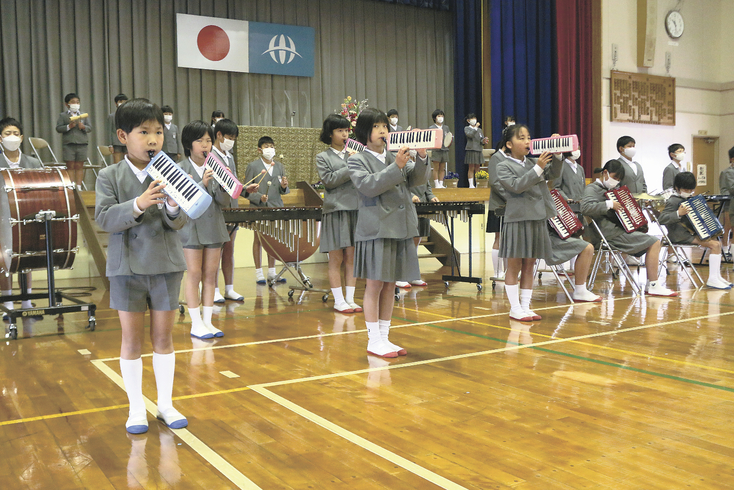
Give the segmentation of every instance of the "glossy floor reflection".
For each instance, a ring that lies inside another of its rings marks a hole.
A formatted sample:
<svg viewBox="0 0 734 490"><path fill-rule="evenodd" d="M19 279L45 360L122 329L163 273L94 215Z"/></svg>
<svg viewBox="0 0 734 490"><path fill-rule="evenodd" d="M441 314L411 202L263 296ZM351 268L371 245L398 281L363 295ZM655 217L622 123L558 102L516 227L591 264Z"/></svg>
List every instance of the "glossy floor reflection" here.
<svg viewBox="0 0 734 490"><path fill-rule="evenodd" d="M245 295L245 303L229 302L215 309L215 320L226 336L212 341L191 338L187 316L179 316L174 335L177 357L174 403L189 420L189 430L171 431L149 415L150 431L138 437L125 434L127 399L119 382L119 323L98 280L76 281L63 287L95 287L89 299L98 305L96 331L87 331L85 314L68 314L64 318L22 319L18 341L5 341L0 349L0 435L2 488L294 488L466 488L470 489L641 488L734 488L734 428L734 348L729 340L734 322L734 291L694 290L672 265L667 286L682 291L679 298L633 297L630 285L602 274L594 288L605 300L597 304L570 304L550 273L543 273L534 290L532 307L544 320L527 324L510 320L502 283L492 286L488 270L482 292L471 284L455 283L445 289L436 261L421 260L427 286L400 291L394 310L391 340L409 349L406 357L383 359L365 354L367 338L363 314L338 314L315 293L289 299L287 284L272 288L254 285L252 270L237 270L235 289ZM154 402L155 388L148 344L144 361L144 394ZM326 265L304 266L316 287L326 287ZM483 256L475 256L475 270L484 270ZM724 264L724 277L732 278L731 264Z"/></svg>

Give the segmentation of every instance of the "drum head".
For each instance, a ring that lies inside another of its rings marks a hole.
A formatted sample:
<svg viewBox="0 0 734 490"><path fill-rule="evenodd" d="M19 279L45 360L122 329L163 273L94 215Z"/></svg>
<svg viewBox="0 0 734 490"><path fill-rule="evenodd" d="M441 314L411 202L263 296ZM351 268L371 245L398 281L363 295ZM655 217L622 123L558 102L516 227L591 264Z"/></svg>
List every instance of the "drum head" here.
<svg viewBox="0 0 734 490"><path fill-rule="evenodd" d="M1 174L0 177L0 202L0 272L8 272L10 269L11 257L13 246L13 238L11 224L11 216L10 212L8 194L5 190L5 182Z"/></svg>
<svg viewBox="0 0 734 490"><path fill-rule="evenodd" d="M445 136L444 134L444 138L443 145L446 147L450 147L453 141L453 134L450 132L446 132Z"/></svg>

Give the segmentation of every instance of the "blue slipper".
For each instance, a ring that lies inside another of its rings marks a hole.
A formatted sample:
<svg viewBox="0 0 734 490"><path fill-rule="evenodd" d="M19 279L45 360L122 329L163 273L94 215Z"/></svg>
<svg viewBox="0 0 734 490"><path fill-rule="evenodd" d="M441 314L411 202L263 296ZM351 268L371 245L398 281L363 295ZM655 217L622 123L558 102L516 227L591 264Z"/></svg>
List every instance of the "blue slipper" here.
<svg viewBox="0 0 734 490"><path fill-rule="evenodd" d="M259 285L263 285L267 284L267 281L264 279L260 279L262 280L258 280L255 282Z"/></svg>
<svg viewBox="0 0 734 490"><path fill-rule="evenodd" d="M163 421L169 428L174 429L181 429L187 427L188 423L187 419L185 417L172 407L162 411L158 408L157 414L157 418Z"/></svg>

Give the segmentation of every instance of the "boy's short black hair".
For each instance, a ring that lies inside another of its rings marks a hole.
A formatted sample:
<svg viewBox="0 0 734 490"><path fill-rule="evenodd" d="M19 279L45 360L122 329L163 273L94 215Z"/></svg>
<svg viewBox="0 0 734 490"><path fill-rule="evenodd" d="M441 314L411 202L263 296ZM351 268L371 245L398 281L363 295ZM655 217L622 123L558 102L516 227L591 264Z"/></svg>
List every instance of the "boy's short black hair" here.
<svg viewBox="0 0 734 490"><path fill-rule="evenodd" d="M729 149L728 154L730 160L734 159L734 147L733 147Z"/></svg>
<svg viewBox="0 0 734 490"><path fill-rule="evenodd" d="M697 184L695 175L691 172L681 172L676 175L674 179L674 183L673 188L679 190L693 190L696 188Z"/></svg>
<svg viewBox="0 0 734 490"><path fill-rule="evenodd" d="M225 116L224 112L220 110L214 110L212 113L211 120L213 123L215 118L224 118Z"/></svg>
<svg viewBox="0 0 734 490"><path fill-rule="evenodd" d="M169 113L173 114L174 111L173 111L172 107L168 105L165 105L161 107L161 111L164 113Z"/></svg>
<svg viewBox="0 0 734 490"><path fill-rule="evenodd" d="M668 155L673 154L679 150L681 149L685 149L685 148L682 144L676 143L671 145L668 148Z"/></svg>
<svg viewBox="0 0 734 490"><path fill-rule="evenodd" d="M115 125L117 129L122 129L125 133L129 133L135 128L147 121L155 120L164 126L163 114L162 110L156 105L144 98L136 98L128 101L120 106L115 113Z"/></svg>
<svg viewBox="0 0 734 490"><path fill-rule="evenodd" d="M476 114L472 113L470 113L466 115L465 120L469 120L473 118L477 119L477 118Z"/></svg>
<svg viewBox="0 0 734 490"><path fill-rule="evenodd" d="M214 138L213 130L210 124L200 120L196 120L187 124L183 129L181 133L181 140L185 156L190 157L193 142L201 138L206 134L208 134L213 142Z"/></svg>
<svg viewBox="0 0 734 490"><path fill-rule="evenodd" d="M622 136L617 140L617 144L616 147L619 152L619 149L626 146L627 144L632 143L636 143L634 139L630 136Z"/></svg>
<svg viewBox="0 0 734 490"><path fill-rule="evenodd" d="M125 101L129 100L127 96L125 94L121 93L116 96L115 96L114 100L115 104L121 101Z"/></svg>
<svg viewBox="0 0 734 490"><path fill-rule="evenodd" d="M21 123L17 120L11 117L7 117L0 120L0 134L8 127L13 126L17 127L21 135L23 135L23 127Z"/></svg>
<svg viewBox="0 0 734 490"><path fill-rule="evenodd" d="M64 100L66 104L69 104L70 101L75 98L79 98L77 94L75 93L69 93L65 96Z"/></svg>
<svg viewBox="0 0 734 490"><path fill-rule="evenodd" d="M625 176L625 170L623 165L621 161L617 159L611 159L606 162L602 168L598 168L594 170L594 174L599 174L606 170L610 175L615 175L619 181L623 180Z"/></svg>
<svg viewBox="0 0 734 490"><path fill-rule="evenodd" d="M365 145L367 145L374 125L378 123L384 123L387 127L388 123L389 125L387 115L379 109L368 107L359 114L354 131L356 140Z"/></svg>
<svg viewBox="0 0 734 490"><path fill-rule="evenodd" d="M437 117L440 115L446 116L445 115L445 113L440 109L436 109L432 114L432 118L434 121L435 122Z"/></svg>
<svg viewBox="0 0 734 490"><path fill-rule="evenodd" d="M257 144L258 148L262 148L264 144L271 144L275 145L274 141L271 137L267 136L260 137Z"/></svg>
<svg viewBox="0 0 734 490"><path fill-rule="evenodd" d="M391 109L387 112L387 116L388 118L394 115L399 116L399 114L397 110L395 109Z"/></svg>
<svg viewBox="0 0 734 490"><path fill-rule="evenodd" d="M215 125L213 133L214 132L215 138L217 133L221 132L223 136L232 136L237 137L239 133L238 125L229 119L224 118L219 120Z"/></svg>
<svg viewBox="0 0 734 490"><path fill-rule="evenodd" d="M335 129L348 129L350 126L349 120L345 117L338 114L329 114L323 123L322 131L319 138L324 144L331 145L332 141L332 134Z"/></svg>

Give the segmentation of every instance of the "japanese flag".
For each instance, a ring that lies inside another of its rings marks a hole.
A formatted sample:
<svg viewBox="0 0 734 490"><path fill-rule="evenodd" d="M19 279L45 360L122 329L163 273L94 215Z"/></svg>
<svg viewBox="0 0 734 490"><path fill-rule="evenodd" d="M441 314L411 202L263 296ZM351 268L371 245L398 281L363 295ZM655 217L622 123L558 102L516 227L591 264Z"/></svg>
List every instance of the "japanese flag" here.
<svg viewBox="0 0 734 490"><path fill-rule="evenodd" d="M182 14L176 14L177 26L177 54L179 67L240 72L249 72L249 35L248 22L228 19Z"/></svg>

